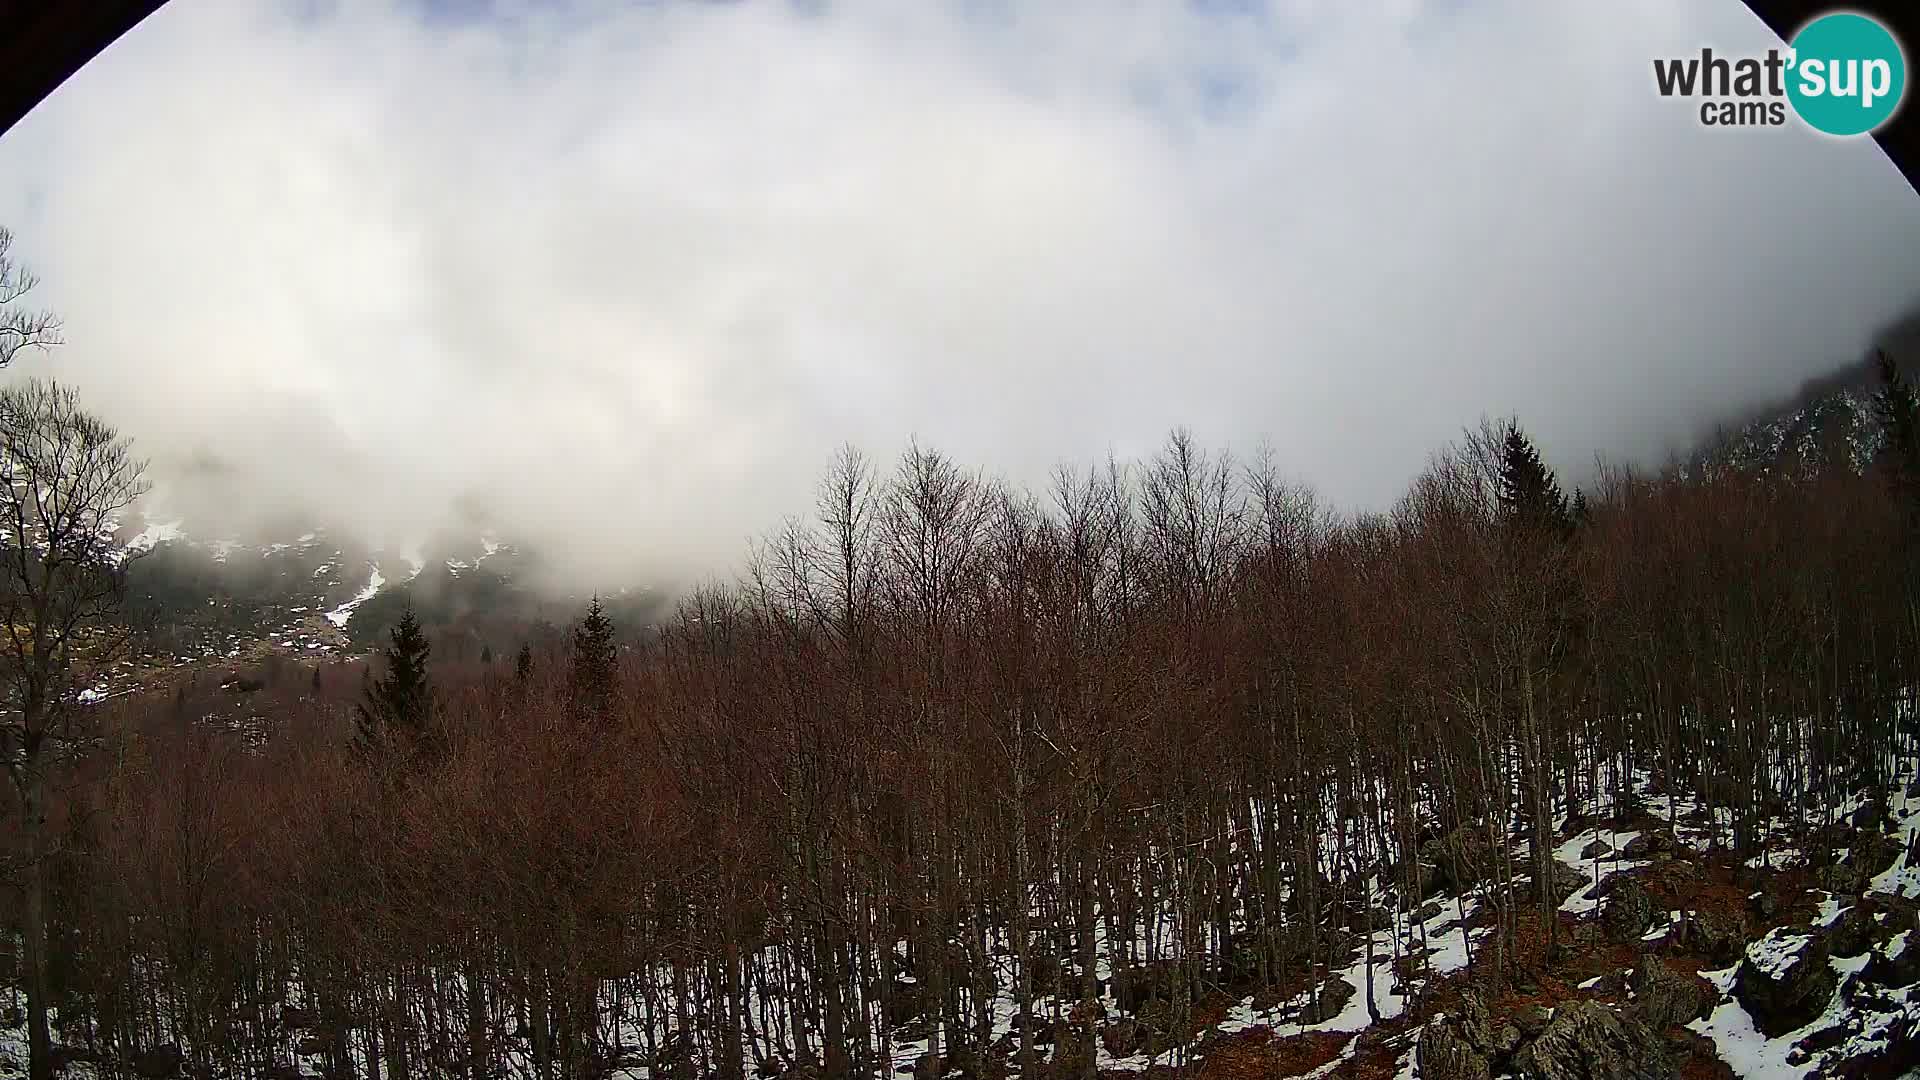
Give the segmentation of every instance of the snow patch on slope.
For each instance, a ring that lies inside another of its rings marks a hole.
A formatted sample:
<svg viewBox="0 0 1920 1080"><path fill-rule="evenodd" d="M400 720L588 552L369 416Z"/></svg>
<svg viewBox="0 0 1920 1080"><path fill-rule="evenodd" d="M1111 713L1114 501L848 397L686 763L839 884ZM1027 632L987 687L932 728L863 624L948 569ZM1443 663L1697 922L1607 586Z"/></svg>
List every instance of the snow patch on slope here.
<svg viewBox="0 0 1920 1080"><path fill-rule="evenodd" d="M377 564L370 564L370 578L368 584L354 597L346 601L325 616L328 621L338 628L344 628L350 619L353 612L359 605L373 598L384 584L385 580Z"/></svg>
<svg viewBox="0 0 1920 1080"><path fill-rule="evenodd" d="M161 544L177 540L183 536L182 528L183 522L178 519L164 523L148 523L144 530L128 541L124 549L129 553L149 551Z"/></svg>

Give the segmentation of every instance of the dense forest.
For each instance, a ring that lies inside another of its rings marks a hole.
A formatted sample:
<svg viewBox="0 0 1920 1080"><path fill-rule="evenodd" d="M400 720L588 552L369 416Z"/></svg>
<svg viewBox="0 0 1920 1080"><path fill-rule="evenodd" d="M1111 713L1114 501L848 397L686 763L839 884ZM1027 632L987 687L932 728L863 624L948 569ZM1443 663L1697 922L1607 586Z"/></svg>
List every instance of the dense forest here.
<svg viewBox="0 0 1920 1080"><path fill-rule="evenodd" d="M658 1076L887 1076L902 1044L970 1075L1092 1076L1101 1042L1179 1065L1209 1002L1315 991L1363 950L1369 1012L1392 982L1416 1009L1437 987L1413 938L1376 952L1374 933L1450 885L1472 890L1485 906L1472 971L1490 985L1534 979L1572 945L1551 853L1570 820L1633 819L1644 786L1690 792L1718 848L1743 867L1778 825L1799 836L1832 829L1847 797L1891 793L1917 736L1908 702L1920 653L1920 448L1913 394L1889 364L1878 404L1885 444L1863 471L1844 452L1750 468L1609 469L1568 495L1514 422L1488 423L1437 455L1389 513L1338 515L1260 455L1242 462L1177 431L1150 460L1060 470L1044 491L1019 491L918 446L887 467L845 450L820 482L816 513L767 537L738 581L691 591L661 624L619 636L598 605L564 643L449 662L408 615L365 680L316 673L251 700L249 726L195 689L77 710L46 793L46 992L62 1054L152 1074L260 1075L311 1059L335 1076L586 1077L642 1065Z"/></svg>

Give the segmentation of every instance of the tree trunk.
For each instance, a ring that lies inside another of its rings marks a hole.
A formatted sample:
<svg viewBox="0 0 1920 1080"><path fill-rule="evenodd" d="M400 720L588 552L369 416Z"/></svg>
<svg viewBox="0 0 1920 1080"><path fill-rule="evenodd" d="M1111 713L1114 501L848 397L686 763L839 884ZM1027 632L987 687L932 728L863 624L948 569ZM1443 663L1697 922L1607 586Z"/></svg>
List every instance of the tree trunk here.
<svg viewBox="0 0 1920 1080"><path fill-rule="evenodd" d="M467 1032L470 1073L472 1080L486 1080L488 1074L486 1058L486 1019L484 995L480 979L480 963L475 959L469 962L465 980L467 1019Z"/></svg>
<svg viewBox="0 0 1920 1080"><path fill-rule="evenodd" d="M1029 859L1026 810L1027 784L1024 747L1024 713L1017 712L1012 748L1014 783L1014 875L1010 916L1013 948L1017 972L1015 995L1020 1034L1017 1061L1023 1078L1034 1074L1033 1012L1032 1007L1033 985L1029 936Z"/></svg>
<svg viewBox="0 0 1920 1080"><path fill-rule="evenodd" d="M23 796L24 828L28 851L22 918L24 973L28 1015L30 1080L52 1080L53 1072L48 1011L47 944L44 843L44 799L43 780L34 766L29 765Z"/></svg>

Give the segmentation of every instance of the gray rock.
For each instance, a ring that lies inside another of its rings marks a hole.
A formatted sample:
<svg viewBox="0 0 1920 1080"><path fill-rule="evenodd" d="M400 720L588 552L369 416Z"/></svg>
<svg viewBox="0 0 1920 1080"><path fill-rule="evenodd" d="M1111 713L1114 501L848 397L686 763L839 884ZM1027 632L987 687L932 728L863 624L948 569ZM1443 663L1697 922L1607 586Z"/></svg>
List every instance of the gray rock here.
<svg viewBox="0 0 1920 1080"><path fill-rule="evenodd" d="M1514 1021L1518 1028L1522 1042L1530 1040L1542 1033L1551 1022L1552 1016L1551 1010L1540 1006L1529 1006L1521 1009L1515 1014Z"/></svg>
<svg viewBox="0 0 1920 1080"><path fill-rule="evenodd" d="M1584 872L1555 859L1551 865L1549 884L1552 900L1556 906L1588 886L1591 882Z"/></svg>
<svg viewBox="0 0 1920 1080"><path fill-rule="evenodd" d="M1844 863L1833 863L1819 868L1815 875L1821 887L1832 893L1842 896L1858 896L1864 889L1870 877L1859 867L1849 862Z"/></svg>
<svg viewBox="0 0 1920 1080"><path fill-rule="evenodd" d="M1747 940L1747 927L1744 917L1709 910L1690 912L1681 925L1680 940L1682 947L1706 956L1718 964L1730 963L1739 956Z"/></svg>
<svg viewBox="0 0 1920 1080"><path fill-rule="evenodd" d="M1460 826L1444 837L1431 840L1420 850L1421 861L1432 864L1436 870L1436 883L1458 890L1477 883L1493 868L1494 855L1481 831L1469 826Z"/></svg>
<svg viewBox="0 0 1920 1080"><path fill-rule="evenodd" d="M1862 876L1869 879L1890 869L1897 861L1902 851L1901 843L1877 831L1863 830L1856 833L1854 840L1849 849L1848 863L1857 867Z"/></svg>
<svg viewBox="0 0 1920 1080"><path fill-rule="evenodd" d="M1896 954L1892 953L1893 942L1878 945L1862 972L1862 978L1869 982L1888 988L1908 987L1920 981L1920 945L1911 933L1903 942L1904 947Z"/></svg>
<svg viewBox="0 0 1920 1080"><path fill-rule="evenodd" d="M1630 878L1618 878L1613 881L1611 890L1602 906L1602 922L1609 939L1622 942L1636 940L1645 934L1652 924L1654 901L1638 882Z"/></svg>
<svg viewBox="0 0 1920 1080"><path fill-rule="evenodd" d="M1428 1025L1422 1032L1416 1045L1416 1062L1419 1076L1424 1080L1490 1080L1491 1072L1487 1058L1471 1046L1451 1024L1441 1021Z"/></svg>
<svg viewBox="0 0 1920 1080"><path fill-rule="evenodd" d="M1669 968L1659 957L1649 954L1640 959L1630 983L1635 997L1633 1013L1654 1030L1659 1031L1706 1016L1712 1009L1713 1000L1700 983Z"/></svg>
<svg viewBox="0 0 1920 1080"><path fill-rule="evenodd" d="M1843 910L1824 932L1829 954L1836 957L1853 958L1864 954L1872 947L1875 925L1871 916L1863 905L1856 904Z"/></svg>
<svg viewBox="0 0 1920 1080"><path fill-rule="evenodd" d="M1320 986L1316 995L1301 1011L1300 1022L1307 1025L1320 1023L1338 1016L1347 1006L1356 993L1351 983L1340 977L1328 981Z"/></svg>
<svg viewBox="0 0 1920 1080"><path fill-rule="evenodd" d="M1630 839L1621 849L1621 854L1630 859L1640 859L1654 855L1674 852L1679 846L1673 834L1664 827L1660 827L1642 832Z"/></svg>
<svg viewBox="0 0 1920 1080"><path fill-rule="evenodd" d="M1401 899L1401 907L1405 909L1417 906L1420 902L1433 896L1441 884L1438 869L1433 863L1416 858L1403 870L1399 867L1394 868L1391 877L1396 889L1401 889L1401 875L1405 875L1408 887Z"/></svg>
<svg viewBox="0 0 1920 1080"><path fill-rule="evenodd" d="M1829 951L1823 938L1775 930L1749 947L1737 973L1732 992L1752 1017L1759 1032L1775 1038L1809 1023L1821 1013L1831 1000L1838 981L1829 963Z"/></svg>
<svg viewBox="0 0 1920 1080"><path fill-rule="evenodd" d="M1561 1005L1544 1032L1515 1056L1516 1071L1532 1080L1673 1080L1679 1074L1660 1035L1638 1020L1621 1016L1599 1003L1574 999Z"/></svg>
<svg viewBox="0 0 1920 1080"><path fill-rule="evenodd" d="M1463 993L1459 1007L1455 1010L1455 1023L1462 1036L1478 1051L1491 1059L1503 1058L1518 1047L1522 1038L1519 1030L1514 1024L1495 1021L1479 993L1470 990Z"/></svg>

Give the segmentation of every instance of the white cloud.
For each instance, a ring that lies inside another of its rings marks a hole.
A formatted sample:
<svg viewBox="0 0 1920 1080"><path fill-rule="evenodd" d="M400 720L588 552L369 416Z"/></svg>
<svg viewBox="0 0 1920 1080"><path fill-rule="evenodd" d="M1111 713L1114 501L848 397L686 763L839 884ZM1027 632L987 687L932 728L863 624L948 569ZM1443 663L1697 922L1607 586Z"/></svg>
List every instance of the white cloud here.
<svg viewBox="0 0 1920 1080"><path fill-rule="evenodd" d="M843 439L889 454L911 434L1012 478L1037 479L1054 461L1147 450L1175 423L1244 448L1267 435L1291 470L1347 506L1386 502L1439 444L1484 413L1517 411L1562 465L1593 454L1656 456L1712 420L1851 357L1874 327L1920 295L1920 202L1873 146L1788 130L1712 131L1652 90L1652 57L1765 46L1771 37L1738 3L1449 2L1220 4L826 4L817 16L780 5L518 4L454 18L407 4L292 5L173 0L0 140L0 209L67 320L68 346L19 373L59 372L138 437L176 491L180 462L198 454L233 466L221 505L312 502L331 519L398 536L419 531L475 491L535 541L565 534L585 571L661 575L731 566L749 535L808 505L812 478Z"/></svg>

